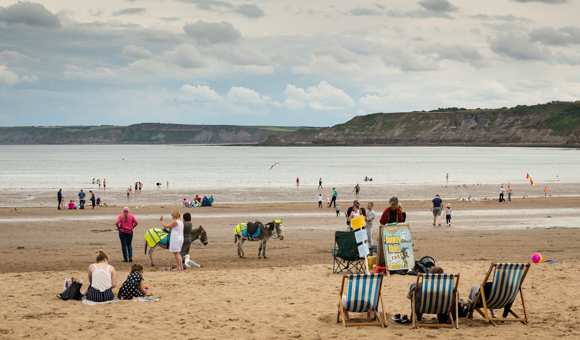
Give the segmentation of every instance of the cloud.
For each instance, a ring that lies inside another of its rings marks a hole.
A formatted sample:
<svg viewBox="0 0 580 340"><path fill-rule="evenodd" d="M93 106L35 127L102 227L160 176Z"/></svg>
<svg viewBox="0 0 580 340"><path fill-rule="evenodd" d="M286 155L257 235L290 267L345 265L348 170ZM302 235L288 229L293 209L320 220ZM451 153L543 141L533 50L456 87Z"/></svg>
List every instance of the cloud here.
<svg viewBox="0 0 580 340"><path fill-rule="evenodd" d="M113 11L113 16L118 16L128 14L132 15L135 14L141 15L147 12L147 9L143 8L127 8L114 12Z"/></svg>
<svg viewBox="0 0 580 340"><path fill-rule="evenodd" d="M567 26L563 28L558 30L551 27L539 28L532 31L529 35L531 42L540 42L545 45L550 45L563 46L571 44L580 44L580 28L571 26Z"/></svg>
<svg viewBox="0 0 580 340"><path fill-rule="evenodd" d="M98 67L95 71L87 70L81 68L75 65L68 65L65 72L63 73L66 78L72 79L95 80L109 80L118 78L118 74L108 68L104 67Z"/></svg>
<svg viewBox="0 0 580 340"><path fill-rule="evenodd" d="M178 43L182 40L179 37L173 34L160 31L148 30L143 31L139 31L136 36L141 40L146 42L161 43Z"/></svg>
<svg viewBox="0 0 580 340"><path fill-rule="evenodd" d="M305 90L290 84L288 84L284 93L286 98L282 105L288 108L295 109L300 109L308 106L313 109L318 110L342 110L355 104L355 101L342 90L332 86L325 81L321 81L316 87L310 87Z"/></svg>
<svg viewBox="0 0 580 340"><path fill-rule="evenodd" d="M323 56L330 56L340 63L353 63L359 60L358 59L357 55L349 50L337 44L332 45L319 48L313 50L312 54L318 57Z"/></svg>
<svg viewBox="0 0 580 340"><path fill-rule="evenodd" d="M506 56L516 59L523 60L539 60L548 61L551 59L552 55L548 49L542 48L530 42L525 37L518 37L510 33L511 34L501 34L494 38L489 38L488 40L491 50L499 55Z"/></svg>
<svg viewBox="0 0 580 340"><path fill-rule="evenodd" d="M495 15L491 16L486 14L478 14L474 15L470 15L469 18L480 20L496 20L509 22L520 21L531 21L531 20L527 18L514 16L513 14L501 15Z"/></svg>
<svg viewBox="0 0 580 340"><path fill-rule="evenodd" d="M563 4L570 3L570 0L511 0L511 1L523 3L539 2L549 4Z"/></svg>
<svg viewBox="0 0 580 340"><path fill-rule="evenodd" d="M3 50L5 51L1 52L0 53L0 63L19 63L24 62L37 61L36 60L26 55L16 51Z"/></svg>
<svg viewBox="0 0 580 340"><path fill-rule="evenodd" d="M26 2L19 2L7 7L0 7L0 22L4 22L9 25L20 24L36 27L53 28L57 28L62 27L58 16L49 11L41 4Z"/></svg>
<svg viewBox="0 0 580 340"><path fill-rule="evenodd" d="M434 54L439 60L452 60L467 63L477 68L478 68L490 65L482 56L475 47L463 44L444 44L436 43L438 44L433 44L424 48L423 52Z"/></svg>
<svg viewBox="0 0 580 340"><path fill-rule="evenodd" d="M412 72L431 71L438 70L439 66L436 58L422 56L416 54L406 46L389 45L377 51L379 57L387 67L391 67L398 68L405 72Z"/></svg>
<svg viewBox="0 0 580 340"><path fill-rule="evenodd" d="M199 51L194 47L190 45L183 45L176 47L173 51L165 52L162 58L163 61L169 62L179 66L183 68L199 68L207 66L207 64L204 60Z"/></svg>
<svg viewBox="0 0 580 340"><path fill-rule="evenodd" d="M229 46L219 45L221 46L216 46L211 49L214 55L215 55L221 59L236 65L248 65L267 66L271 65L271 63L266 56L266 53L258 49L247 46L237 46L233 49Z"/></svg>
<svg viewBox="0 0 580 340"><path fill-rule="evenodd" d="M417 10L409 11L402 12L398 10L392 10L388 11L388 15L392 17L399 17L422 18L439 18L454 19L449 14L457 11L457 7L452 4L446 0L425 0L418 3L422 8Z"/></svg>
<svg viewBox="0 0 580 340"><path fill-rule="evenodd" d="M186 34L191 38L203 45L209 45L221 43L229 43L238 41L242 39L241 32L228 22L223 21L220 23L198 21L193 24L186 24L184 27Z"/></svg>
<svg viewBox="0 0 580 340"><path fill-rule="evenodd" d="M144 48L135 46L136 45L128 45L124 47L122 52L122 56L127 57L138 59L148 59L152 57L152 53L148 50Z"/></svg>
<svg viewBox="0 0 580 340"><path fill-rule="evenodd" d="M198 85L194 86L186 84L181 87L181 91L185 93L190 99L200 101L219 101L225 99L215 91L207 86Z"/></svg>
<svg viewBox="0 0 580 340"><path fill-rule="evenodd" d="M235 12L251 19L257 19L265 16L265 14L263 10L256 5L254 4L243 4L238 6L234 9L234 13Z"/></svg>
<svg viewBox="0 0 580 340"><path fill-rule="evenodd" d="M253 90L243 87L235 87L233 85L227 95L227 99L232 102L236 102L247 103L257 105L265 105L269 99L267 96L262 96L257 92Z"/></svg>
<svg viewBox="0 0 580 340"><path fill-rule="evenodd" d="M347 12L347 14L355 16L366 16L383 15L384 13L375 9L369 8L363 8L357 7Z"/></svg>
<svg viewBox="0 0 580 340"><path fill-rule="evenodd" d="M217 10L221 8L231 8L235 7L231 3L223 1L209 0L177 0L181 2L195 4L198 9L207 10Z"/></svg>
<svg viewBox="0 0 580 340"><path fill-rule="evenodd" d="M345 76L359 76L364 73L364 70L356 64L358 58L356 54L345 48L337 44L334 45L326 46L312 50L310 58L310 66L293 66L292 69L295 73L301 73L305 74L316 73L335 74Z"/></svg>
<svg viewBox="0 0 580 340"><path fill-rule="evenodd" d="M18 75L14 72L7 69L5 65L0 65L0 86L4 87L13 85L19 82L20 82L20 79Z"/></svg>

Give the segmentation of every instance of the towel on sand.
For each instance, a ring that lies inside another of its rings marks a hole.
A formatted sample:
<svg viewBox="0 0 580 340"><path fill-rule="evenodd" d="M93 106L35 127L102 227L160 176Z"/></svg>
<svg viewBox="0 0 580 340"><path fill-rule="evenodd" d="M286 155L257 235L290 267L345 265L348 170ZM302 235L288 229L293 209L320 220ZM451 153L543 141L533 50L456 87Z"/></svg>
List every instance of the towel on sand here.
<svg viewBox="0 0 580 340"><path fill-rule="evenodd" d="M83 297L81 301L83 305L90 305L105 304L113 302L117 302L121 301L116 295L115 297L112 301L100 302L96 302L89 300L85 297ZM159 299L152 296L148 296L144 297L140 297L135 300L125 300L123 301L134 302L155 302L159 301Z"/></svg>

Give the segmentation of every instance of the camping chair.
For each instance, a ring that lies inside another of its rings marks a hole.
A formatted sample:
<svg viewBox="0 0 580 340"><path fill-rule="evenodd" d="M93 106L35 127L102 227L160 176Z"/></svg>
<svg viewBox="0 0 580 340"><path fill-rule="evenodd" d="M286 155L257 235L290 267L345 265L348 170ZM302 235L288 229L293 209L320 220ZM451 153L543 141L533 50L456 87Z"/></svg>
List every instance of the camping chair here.
<svg viewBox="0 0 580 340"><path fill-rule="evenodd" d="M365 264L365 259L359 256L355 234L352 232L345 232L335 231L335 247L332 252L334 258L333 273L347 272L352 274L361 272L365 272L364 266Z"/></svg>
<svg viewBox="0 0 580 340"><path fill-rule="evenodd" d="M458 328L458 294L457 290L460 274L426 274L418 273L417 280L412 296L412 318L413 328L423 327L446 328ZM448 314L451 323L442 324L438 323L418 323L416 312L424 314ZM419 289L421 283L421 301L418 312L415 306L416 296ZM455 309L455 319L452 315Z"/></svg>
<svg viewBox="0 0 580 340"><path fill-rule="evenodd" d="M353 275L344 275L341 288L339 295L339 310L337 314L337 323L342 319L343 327L356 326L378 326L387 327L387 318L381 293L383 274L355 274ZM345 317L345 311L356 313L372 313L372 321L362 321L359 319L351 319L347 321ZM343 305L343 296L345 284L348 278L348 290L345 303ZM381 310L379 313L379 301L381 306Z"/></svg>
<svg viewBox="0 0 580 340"><path fill-rule="evenodd" d="M526 264L522 263L492 263L476 297L472 304L472 308L468 317L473 318L473 310L475 310L494 326L496 326L495 321L518 321L525 325L529 322L525 306L525 301L521 287L523 282L530 267L530 263ZM510 309L509 313L513 314L514 318L504 318L488 317L487 310L504 308L511 305L515 300L518 292L520 293L524 316L522 319ZM495 269L492 285L488 298L481 294L491 274L493 269ZM484 312L477 305L480 299L482 300Z"/></svg>

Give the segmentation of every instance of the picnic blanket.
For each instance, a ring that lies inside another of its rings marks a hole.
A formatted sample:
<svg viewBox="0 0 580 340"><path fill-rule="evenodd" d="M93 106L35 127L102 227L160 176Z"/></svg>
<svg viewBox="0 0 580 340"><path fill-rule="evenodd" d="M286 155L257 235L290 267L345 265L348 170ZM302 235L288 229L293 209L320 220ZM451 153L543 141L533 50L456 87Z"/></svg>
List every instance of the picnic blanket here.
<svg viewBox="0 0 580 340"><path fill-rule="evenodd" d="M106 304L114 302L119 302L121 301L116 295L113 300L104 302L93 302L95 301L88 300L86 296L83 296L81 301L83 305L89 305ZM159 298L156 298L152 296L148 296L144 297L140 297L135 300L124 300L124 302L155 302L159 301Z"/></svg>

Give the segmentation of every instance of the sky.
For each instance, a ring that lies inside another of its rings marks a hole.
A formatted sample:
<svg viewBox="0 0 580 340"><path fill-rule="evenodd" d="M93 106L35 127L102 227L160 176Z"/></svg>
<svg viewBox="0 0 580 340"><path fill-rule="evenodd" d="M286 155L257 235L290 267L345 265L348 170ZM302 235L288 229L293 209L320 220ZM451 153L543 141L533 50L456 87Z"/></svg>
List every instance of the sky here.
<svg viewBox="0 0 580 340"><path fill-rule="evenodd" d="M553 100L580 100L580 0L388 0L384 1L276 0L115 0L81 1L76 0L22 1L0 0L0 126L93 125L126 125L144 122L292 126L332 126L357 116L378 112L400 112L435 109L441 107L492 108L539 104Z"/></svg>

